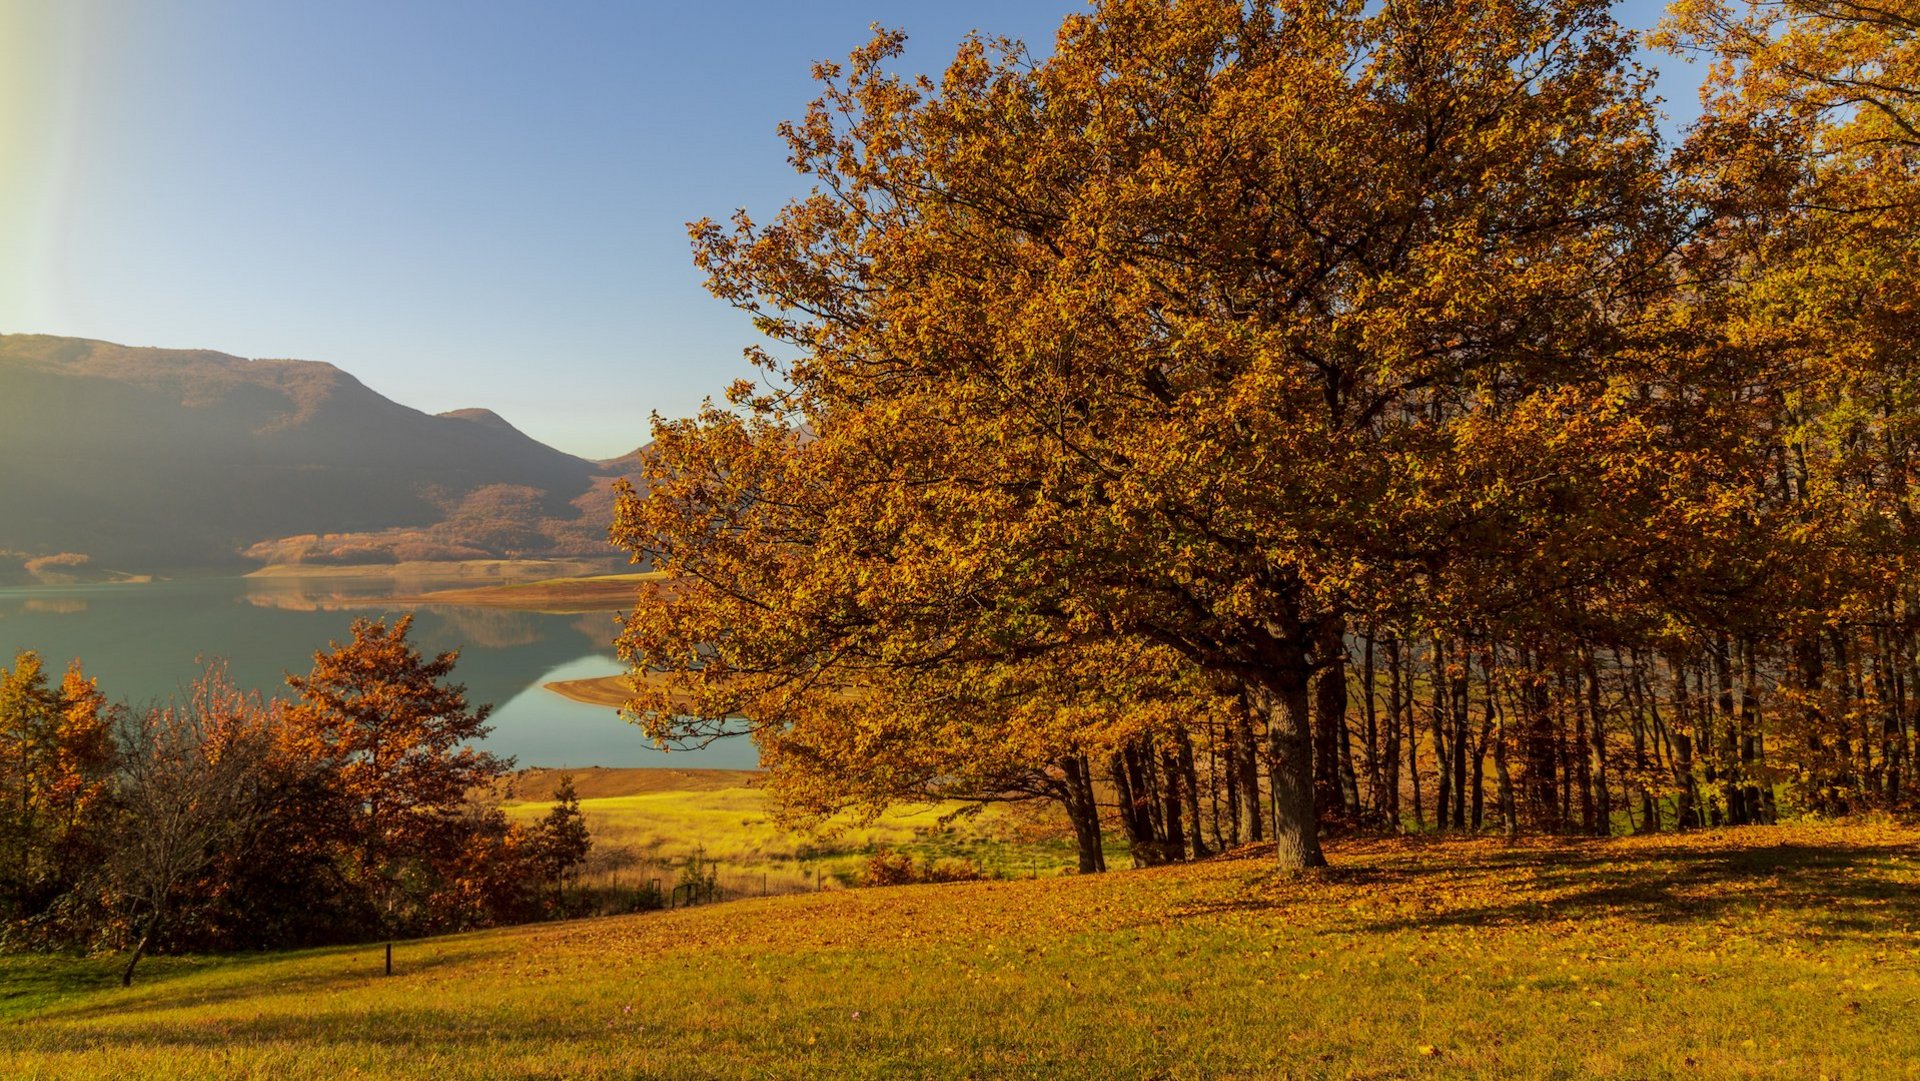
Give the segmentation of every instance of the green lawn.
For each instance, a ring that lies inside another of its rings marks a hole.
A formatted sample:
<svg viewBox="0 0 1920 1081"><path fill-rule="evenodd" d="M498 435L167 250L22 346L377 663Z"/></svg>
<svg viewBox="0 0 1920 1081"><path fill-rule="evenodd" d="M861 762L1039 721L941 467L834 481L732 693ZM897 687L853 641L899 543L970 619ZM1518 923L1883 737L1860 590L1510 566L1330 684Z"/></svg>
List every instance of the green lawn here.
<svg viewBox="0 0 1920 1081"><path fill-rule="evenodd" d="M1278 877L1257 854L1142 872L792 895L673 912L518 928L401 945L396 977L380 977L377 947L205 962L161 959L130 992L101 985L102 964L4 961L31 986L0 1026L0 1077L882 1077L1912 1077L1920 1060L1920 832L1890 827L1794 827L1607 842L1383 841L1333 845L1331 872Z"/></svg>

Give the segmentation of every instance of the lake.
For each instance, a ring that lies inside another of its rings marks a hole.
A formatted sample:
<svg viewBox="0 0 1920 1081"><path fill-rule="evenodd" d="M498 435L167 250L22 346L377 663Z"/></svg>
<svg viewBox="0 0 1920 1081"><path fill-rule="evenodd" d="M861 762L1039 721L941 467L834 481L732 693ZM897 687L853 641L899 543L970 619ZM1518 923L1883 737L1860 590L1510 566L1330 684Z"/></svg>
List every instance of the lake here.
<svg viewBox="0 0 1920 1081"><path fill-rule="evenodd" d="M466 684L470 703L494 703L493 733L481 746L497 754L514 756L520 766L755 768L758 754L745 738L724 740L707 748L662 752L609 708L575 703L543 688L548 681L605 676L622 671L610 645L617 629L611 612L559 615L491 608L399 605L382 597L477 582L403 583L370 579L199 578L132 584L0 588L0 667L9 667L20 649L37 649L55 676L76 656L111 699L140 705L174 696L197 675L200 657L223 657L240 686L285 696L285 675L310 671L314 652L349 637L354 616L397 616L416 611L412 640L425 654L460 649L454 680Z"/></svg>

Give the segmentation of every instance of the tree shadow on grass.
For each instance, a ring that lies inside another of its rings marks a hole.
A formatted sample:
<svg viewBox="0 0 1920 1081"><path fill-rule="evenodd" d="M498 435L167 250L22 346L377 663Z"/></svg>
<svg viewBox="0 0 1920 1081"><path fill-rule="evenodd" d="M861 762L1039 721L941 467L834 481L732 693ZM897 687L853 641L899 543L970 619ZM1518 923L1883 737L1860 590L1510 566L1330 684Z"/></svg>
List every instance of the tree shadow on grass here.
<svg viewBox="0 0 1920 1081"><path fill-rule="evenodd" d="M1484 844L1416 844L1388 853L1366 851L1357 860L1228 898L1196 902L1180 909L1183 916L1264 910L1323 908L1327 922L1351 932L1374 933L1458 927L1545 925L1592 917L1680 927L1762 912L1791 912L1793 924L1831 937L1864 937L1908 932L1920 925L1919 848L1900 844L1674 844L1630 849L1605 841L1564 840L1497 848ZM1348 908L1366 896L1396 901L1392 917ZM1406 912L1408 901L1424 907Z"/></svg>
<svg viewBox="0 0 1920 1081"><path fill-rule="evenodd" d="M555 1023L551 1018L509 1025L495 1014L462 1008L456 1002L441 999L400 1006L347 1006L282 1013L229 1014L186 1020L170 1017L138 1018L106 1028L88 1022L107 1018L69 1015L62 1020L80 1022L39 1027L22 1026L11 1034L16 1048L52 1055L96 1053L106 1042L117 1053L136 1057L184 1052L224 1053L243 1047L275 1046L337 1051L343 1043L389 1051L415 1059L438 1052L457 1053L483 1047L491 1054L512 1056L517 1045L529 1048L592 1038L609 1032L605 1018L584 1014L573 1023Z"/></svg>
<svg viewBox="0 0 1920 1081"><path fill-rule="evenodd" d="M214 1005L259 995L264 984L248 975L262 966L283 965L300 969L277 975L264 985L273 994L316 995L379 978L384 966L384 943L376 943L318 949L297 954L225 955L203 968L183 958L149 972L137 972L132 988L119 988L119 962L108 958L99 972L83 975L85 1001L53 1006L18 1019L28 1026L40 1021L73 1021L111 1016L126 1017L181 1007ZM404 941L396 946L395 982L484 957L490 952L479 948L452 948L437 942L432 953L415 954Z"/></svg>

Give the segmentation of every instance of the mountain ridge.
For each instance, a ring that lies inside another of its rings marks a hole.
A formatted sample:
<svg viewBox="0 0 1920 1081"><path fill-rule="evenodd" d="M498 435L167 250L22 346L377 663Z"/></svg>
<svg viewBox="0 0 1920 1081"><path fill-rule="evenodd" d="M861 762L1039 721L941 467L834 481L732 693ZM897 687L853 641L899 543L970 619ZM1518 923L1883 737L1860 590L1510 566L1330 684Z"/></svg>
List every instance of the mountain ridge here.
<svg viewBox="0 0 1920 1081"><path fill-rule="evenodd" d="M318 361L244 358L211 350L133 347L93 339L0 334L0 448L10 466L0 477L0 548L20 562L62 554L83 555L95 568L136 571L239 567L257 561L372 562L401 555L448 558L614 554L603 539L614 469L640 453L602 463L565 453L529 437L491 410L465 408L436 416L388 399L336 365Z"/></svg>

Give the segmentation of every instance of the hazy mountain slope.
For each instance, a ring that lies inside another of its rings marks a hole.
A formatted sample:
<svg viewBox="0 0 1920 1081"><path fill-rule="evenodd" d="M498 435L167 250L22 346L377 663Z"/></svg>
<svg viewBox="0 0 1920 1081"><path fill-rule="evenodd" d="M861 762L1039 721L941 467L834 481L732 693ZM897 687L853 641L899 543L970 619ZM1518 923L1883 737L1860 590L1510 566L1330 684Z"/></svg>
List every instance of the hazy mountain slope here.
<svg viewBox="0 0 1920 1081"><path fill-rule="evenodd" d="M468 409L436 417L390 401L331 364L303 361L253 361L214 352L132 348L97 341L30 335L0 335L0 523L0 549L37 555L68 551L91 555L94 566L144 570L233 564L250 544L289 536L427 527L444 521L477 489L514 485L513 513L571 519L602 467L532 440L490 411Z"/></svg>

